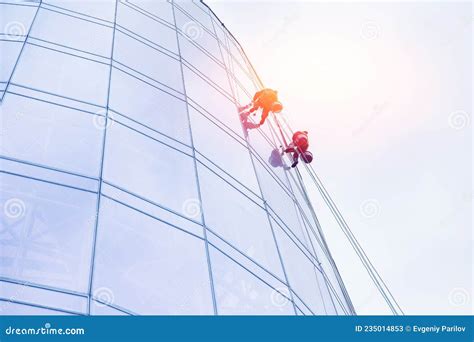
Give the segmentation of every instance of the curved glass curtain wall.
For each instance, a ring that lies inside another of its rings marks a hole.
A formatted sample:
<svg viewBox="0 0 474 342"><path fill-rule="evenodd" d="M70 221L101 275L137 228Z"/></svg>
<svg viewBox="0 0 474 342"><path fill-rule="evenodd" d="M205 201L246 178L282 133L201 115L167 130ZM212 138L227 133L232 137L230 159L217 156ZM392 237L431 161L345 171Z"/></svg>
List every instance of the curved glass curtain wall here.
<svg viewBox="0 0 474 342"><path fill-rule="evenodd" d="M4 1L0 3L0 85L2 134L0 151L1 223L0 309L2 314L257 314L314 315L327 314L354 314L353 308L326 247L313 212L307 204L297 174L268 164L272 149L279 145L272 121L264 129L251 131L247 140L243 134L236 109L238 103L247 103L257 88L257 77L240 46L205 4L198 2L134 1Z"/></svg>

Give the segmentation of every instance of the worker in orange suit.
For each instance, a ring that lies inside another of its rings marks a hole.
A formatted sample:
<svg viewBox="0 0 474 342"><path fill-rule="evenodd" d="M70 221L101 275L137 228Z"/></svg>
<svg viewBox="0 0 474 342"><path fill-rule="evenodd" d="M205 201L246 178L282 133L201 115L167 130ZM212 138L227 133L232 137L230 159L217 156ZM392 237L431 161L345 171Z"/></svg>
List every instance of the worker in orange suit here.
<svg viewBox="0 0 474 342"><path fill-rule="evenodd" d="M276 90L266 88L259 91L254 95L253 100L249 105L245 106L239 108L241 119L248 119L249 115L260 109L262 110L261 118L258 124L249 125L245 128L256 128L260 126L264 123L270 112L277 113L281 112L283 108L282 104L278 100L278 94ZM243 120L244 123L249 121L247 120Z"/></svg>

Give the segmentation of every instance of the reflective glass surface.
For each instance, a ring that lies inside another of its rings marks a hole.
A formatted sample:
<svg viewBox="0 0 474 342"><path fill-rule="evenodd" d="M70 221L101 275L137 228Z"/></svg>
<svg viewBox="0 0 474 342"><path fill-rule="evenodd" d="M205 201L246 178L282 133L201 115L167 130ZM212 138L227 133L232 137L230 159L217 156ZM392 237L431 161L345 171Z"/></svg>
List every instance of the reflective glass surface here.
<svg viewBox="0 0 474 342"><path fill-rule="evenodd" d="M315 215L294 172L271 161L272 150L281 146L272 117L262 128L244 132L237 107L246 104L262 86L243 50L207 5L199 1L117 0L47 1L2 1L0 7L0 154L0 310L2 314L171 315L275 315L350 314L352 309L326 247L321 241Z"/></svg>

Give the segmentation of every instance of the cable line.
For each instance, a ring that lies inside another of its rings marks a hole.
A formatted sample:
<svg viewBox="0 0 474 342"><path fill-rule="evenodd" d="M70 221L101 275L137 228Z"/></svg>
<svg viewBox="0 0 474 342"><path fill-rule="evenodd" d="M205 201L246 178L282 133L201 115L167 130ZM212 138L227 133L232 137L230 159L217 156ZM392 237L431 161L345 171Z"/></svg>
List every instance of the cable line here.
<svg viewBox="0 0 474 342"><path fill-rule="evenodd" d="M388 287L378 272L373 265L362 247L356 238L336 205L313 168L312 165L304 164L305 168L334 217L361 261L367 272L380 293L394 315L405 314ZM283 141L286 146L285 133L287 137L291 137L291 134L287 132L280 124L278 118L274 115L274 120L280 131ZM285 117L281 116L289 132L293 132ZM299 169L297 172L300 184L303 184L302 178ZM327 247L322 231L318 228L321 238L326 246ZM331 257L328 257L333 267L336 271L337 268ZM345 288L341 287L343 292L346 294L347 292ZM308 197L308 205L312 210L312 208ZM335 272L337 278L339 272ZM316 226L320 226L318 222ZM314 229L312 234L315 234Z"/></svg>
<svg viewBox="0 0 474 342"><path fill-rule="evenodd" d="M344 233L380 293L394 315L405 314L386 284L367 256L363 248L354 235L334 202L311 165L305 164L306 170L312 179L314 183L336 220L341 229ZM355 314L355 311L336 265L330 253L317 217L306 190L304 184L300 171L297 168L296 172L298 176L298 182L302 188L303 196L310 210L319 232L319 238L311 225L310 227L317 241L326 247L321 246L332 266L337 279L340 284L343 293L347 300L348 304ZM274 120L279 129L282 138L283 146L287 146L284 130L281 126L276 115L273 115ZM250 67L257 81L261 88L265 88L264 84L250 62ZM290 140L293 132L285 117L281 115L288 130L291 134L285 133ZM272 127L271 122L268 126Z"/></svg>

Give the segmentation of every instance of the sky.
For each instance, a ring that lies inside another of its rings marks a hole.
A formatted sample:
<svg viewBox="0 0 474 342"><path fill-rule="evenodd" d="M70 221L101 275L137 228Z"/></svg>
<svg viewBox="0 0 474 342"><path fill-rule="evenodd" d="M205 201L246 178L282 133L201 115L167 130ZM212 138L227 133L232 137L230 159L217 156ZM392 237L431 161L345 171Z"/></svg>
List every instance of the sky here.
<svg viewBox="0 0 474 342"><path fill-rule="evenodd" d="M472 25L474 16L470 2L331 2L291 1L265 2L208 0L210 6L240 42L266 86L277 89L285 108L285 115L295 129L309 130L311 148L315 158L313 165L359 241L406 314L472 314L472 272L473 250L472 210L473 202L472 172ZM363 314L390 314L357 258L313 186L308 187L332 252L358 313Z"/></svg>

